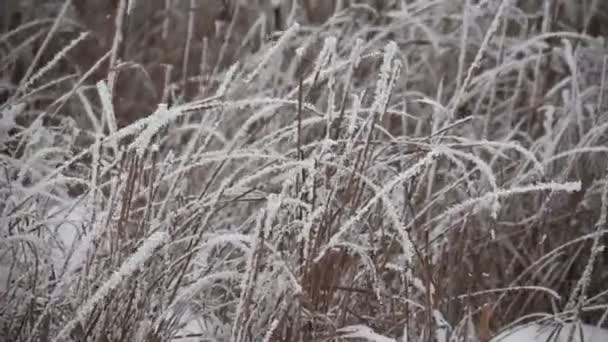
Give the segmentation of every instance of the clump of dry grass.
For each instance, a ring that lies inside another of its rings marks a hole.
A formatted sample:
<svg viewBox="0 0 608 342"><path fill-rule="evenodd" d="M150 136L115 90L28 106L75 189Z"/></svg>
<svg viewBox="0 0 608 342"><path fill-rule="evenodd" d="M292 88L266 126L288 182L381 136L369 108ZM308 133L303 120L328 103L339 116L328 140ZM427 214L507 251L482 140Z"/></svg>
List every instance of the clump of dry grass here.
<svg viewBox="0 0 608 342"><path fill-rule="evenodd" d="M361 335L427 341L445 338L487 341L493 332L516 320L569 319L603 325L606 315L605 241L607 192L604 138L606 134L606 49L597 36L606 29L599 20L606 12L597 1L590 7L536 6L534 2L415 1L404 3L346 1L331 11L308 4L300 8L220 2L204 12L197 1L62 2L48 18L37 17L17 24L0 36L4 59L0 131L1 168L0 336L15 341L49 340L166 341L173 340L295 341L342 340ZM577 18L556 14L581 11Z"/></svg>

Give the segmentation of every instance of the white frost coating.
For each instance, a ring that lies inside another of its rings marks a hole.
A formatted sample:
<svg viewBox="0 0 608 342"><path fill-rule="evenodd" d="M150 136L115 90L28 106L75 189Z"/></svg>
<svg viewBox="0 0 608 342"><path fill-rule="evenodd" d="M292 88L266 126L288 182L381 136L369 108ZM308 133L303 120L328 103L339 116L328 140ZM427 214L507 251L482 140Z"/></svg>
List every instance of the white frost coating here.
<svg viewBox="0 0 608 342"><path fill-rule="evenodd" d="M452 329L449 323L441 312L437 310L433 310L433 315L435 322L436 327L435 330L435 338L436 342L448 342L449 333Z"/></svg>
<svg viewBox="0 0 608 342"><path fill-rule="evenodd" d="M389 87L391 78L393 73L393 61L398 52L398 48L397 44L393 40L386 45L382 64L380 68L380 74L376 86L374 98L374 102L371 109L378 111L382 109L388 100L389 95L390 91Z"/></svg>
<svg viewBox="0 0 608 342"><path fill-rule="evenodd" d="M59 61L67 55L68 51L72 50L73 48L86 38L90 34L87 32L83 32L60 51L54 54L53 59L47 63L41 68L35 74L29 78L23 87L23 89L27 89L31 87L34 83L40 79L50 70L59 63Z"/></svg>
<svg viewBox="0 0 608 342"><path fill-rule="evenodd" d="M251 82L255 76L259 73L275 54L280 48L282 46L299 30L300 26L296 21L289 29L288 28L273 47L268 50L254 71L250 75L247 79L247 83Z"/></svg>
<svg viewBox="0 0 608 342"><path fill-rule="evenodd" d="M223 96L228 88L228 86L233 79L234 79L234 75L238 69L239 65L238 60L237 62L233 64L225 74L223 80L221 84L216 92L216 96Z"/></svg>
<svg viewBox="0 0 608 342"><path fill-rule="evenodd" d="M501 189L495 192L491 192L487 193L482 196L474 198L471 198L453 206L447 210L440 216L436 218L437 220L441 219L448 218L469 208L477 205L491 203L498 198L506 197L518 194L523 194L536 191L554 191L573 192L580 191L581 187L581 181L575 182L555 183L557 182L540 183L518 187L513 187L509 189ZM441 232L444 227L442 226L437 230Z"/></svg>
<svg viewBox="0 0 608 342"><path fill-rule="evenodd" d="M108 293L115 288L127 277L135 272L145 261L151 257L154 250L168 240L168 234L164 232L157 232L148 238L135 254L125 261L117 272L116 272L99 288L95 294L78 309L74 318L64 326L64 327L52 341L62 341L64 337L70 333L77 323L83 321L88 314L94 309L96 303L105 298Z"/></svg>
<svg viewBox="0 0 608 342"><path fill-rule="evenodd" d="M331 35L324 40L324 44L315 62L315 67L312 75L318 75L323 67L325 65L329 62L332 56L336 53L337 39Z"/></svg>
<svg viewBox="0 0 608 342"><path fill-rule="evenodd" d="M17 103L19 104L12 105L2 111L0 118L0 144L8 139L8 133L10 129L14 127L16 123L15 118L22 113L25 108L25 103Z"/></svg>
<svg viewBox="0 0 608 342"><path fill-rule="evenodd" d="M172 309L180 305L183 305L190 301L193 296L202 291L208 286L219 280L236 280L240 279L241 275L240 273L233 271L222 271L220 272L214 273L207 276L203 276L191 285L180 291L180 292L171 308Z"/></svg>
<svg viewBox="0 0 608 342"><path fill-rule="evenodd" d="M339 231L332 236L327 244L314 261L318 263L328 250L332 248L340 242L341 238L355 223L360 221L364 214L367 212L390 191L398 184L417 175L423 168L426 165L433 161L440 153L433 150L415 164L386 183L386 185L377 191L375 196L371 199L340 227ZM402 235L404 253L406 257L406 262L411 262L413 255L413 245L408 236L402 231L398 232ZM400 225L399 219L395 216L391 217L389 210L389 217L396 226Z"/></svg>
<svg viewBox="0 0 608 342"><path fill-rule="evenodd" d="M159 104L157 110L150 116L146 127L137 137L133 143L133 146L135 146L138 156L143 156L147 147L149 146L153 136L170 120L172 112L168 109L167 104L162 103Z"/></svg>
<svg viewBox="0 0 608 342"><path fill-rule="evenodd" d="M105 119L109 129L110 135L114 135L118 131L116 120L116 118L112 102L112 97L111 92L106 82L103 80L97 83L97 88L100 98L103 110L103 115ZM116 152L118 149L117 139L112 139L111 142Z"/></svg>
<svg viewBox="0 0 608 342"><path fill-rule="evenodd" d="M490 342L543 342L547 341L556 342L604 342L608 341L608 330L585 324L578 325L571 323L560 325L548 325L534 324L522 326L518 326L507 330L494 337ZM572 339L570 341L570 335L572 335Z"/></svg>
<svg viewBox="0 0 608 342"><path fill-rule="evenodd" d="M361 54L363 50L363 43L364 43L363 39L359 38L357 38L355 42L355 45L351 51L350 60L353 64L354 68L358 67L361 61Z"/></svg>
<svg viewBox="0 0 608 342"><path fill-rule="evenodd" d="M306 50L307 49L303 46L299 47L295 50L296 55L301 58L303 57Z"/></svg>

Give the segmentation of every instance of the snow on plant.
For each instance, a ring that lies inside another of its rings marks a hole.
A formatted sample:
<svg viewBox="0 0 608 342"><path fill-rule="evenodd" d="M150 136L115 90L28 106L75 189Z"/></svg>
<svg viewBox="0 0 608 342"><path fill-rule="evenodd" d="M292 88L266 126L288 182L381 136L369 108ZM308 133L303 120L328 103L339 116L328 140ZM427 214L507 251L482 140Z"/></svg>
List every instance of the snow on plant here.
<svg viewBox="0 0 608 342"><path fill-rule="evenodd" d="M396 56L398 48L395 42L389 42L385 48L382 64L381 64L379 77L376 86L374 100L372 107L375 111L382 112L388 101L390 92L391 94L390 83L391 78L394 78L395 72L393 68L393 61Z"/></svg>
<svg viewBox="0 0 608 342"><path fill-rule="evenodd" d="M25 107L25 103L20 103L13 105L6 108L2 111L0 121L0 141L4 144L9 138L9 131L15 127L16 123L15 118L19 115L24 111ZM3 148L7 148L4 145Z"/></svg>
<svg viewBox="0 0 608 342"><path fill-rule="evenodd" d="M550 315L601 322L606 316L606 275L601 273L606 199L605 137L608 127L603 104L606 64L599 45L585 33L556 30L566 19L554 17L544 5L514 1L433 3L417 0L384 4L344 2L341 12L317 25L311 24L323 5L290 8L288 27L273 44L263 40L269 20L250 16L257 4L240 4L226 7L229 32L221 39L199 31L195 1L162 3L163 18L155 28L140 3L122 1L112 42L88 71L77 65L71 53L93 35L73 35L51 50L58 51L29 69L24 80L9 87L0 122L0 337L12 340L222 340L249 341L366 339L372 341L412 340L434 336L440 340L465 340L466 330L476 330L478 307L491 302L499 311L491 325L498 327L552 306ZM124 81L122 69L132 64L152 75L158 58L172 60L171 73L155 75L160 84L141 84L139 77ZM159 95L136 120L124 122L139 100L130 96L131 89L154 89ZM137 39L161 30L163 45L184 40L176 56L160 56L151 39ZM33 35L26 26L0 37L3 44L18 34ZM111 57L109 74L92 72ZM69 6L63 6L54 25L59 26ZM204 66L191 66L197 52ZM278 17L285 6L273 1ZM240 27L245 17L251 19L252 27ZM527 12L546 14L541 20Z"/></svg>
<svg viewBox="0 0 608 342"><path fill-rule="evenodd" d="M168 235L164 232L159 232L149 237L141 247L128 259L124 263L117 272L116 272L96 291L94 295L77 310L74 319L66 324L62 330L55 337L53 341L60 341L76 326L79 321L83 321L85 317L93 311L96 304L107 296L116 286L134 273L138 269L143 266L144 262L152 256L156 249L168 240Z"/></svg>
<svg viewBox="0 0 608 342"><path fill-rule="evenodd" d="M298 32L300 26L297 22L293 23L289 29L283 33L275 45L264 54L261 61L259 61L258 67L250 74L247 80L248 82L252 82L255 76L257 76L271 59L283 46L287 42Z"/></svg>

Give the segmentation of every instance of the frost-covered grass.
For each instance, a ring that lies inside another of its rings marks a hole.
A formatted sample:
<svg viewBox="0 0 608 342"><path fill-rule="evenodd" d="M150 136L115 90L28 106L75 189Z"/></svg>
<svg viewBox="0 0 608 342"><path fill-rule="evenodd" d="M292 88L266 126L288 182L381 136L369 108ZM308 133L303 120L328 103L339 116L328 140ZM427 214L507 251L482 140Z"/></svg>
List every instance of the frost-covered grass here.
<svg viewBox="0 0 608 342"><path fill-rule="evenodd" d="M606 103L607 49L600 35L608 29L602 21L608 14L602 2L554 7L551 1L464 0L342 1L334 14L308 0L301 9L279 1L242 4L201 12L196 1L117 1L105 23L93 14L106 12L102 1L59 2L0 34L0 222L0 339L15 341L341 341L487 341L511 323L580 322L605 328L608 315L606 243L608 202L607 160L608 110Z"/></svg>

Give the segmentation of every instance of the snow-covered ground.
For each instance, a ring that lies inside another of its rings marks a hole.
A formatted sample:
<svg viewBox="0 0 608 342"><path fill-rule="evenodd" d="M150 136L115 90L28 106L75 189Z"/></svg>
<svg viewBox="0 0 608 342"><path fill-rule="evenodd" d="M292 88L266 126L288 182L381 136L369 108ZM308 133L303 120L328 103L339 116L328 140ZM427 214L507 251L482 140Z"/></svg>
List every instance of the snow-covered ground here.
<svg viewBox="0 0 608 342"><path fill-rule="evenodd" d="M91 215L91 211L86 207L84 203L75 203L75 205L69 204L62 206L57 206L52 209L50 213L53 218L49 221L54 229L54 243L51 243L52 249L52 257L54 265L56 269L61 269L64 263L69 256L74 244L78 242L83 233L82 228L90 219Z"/></svg>
<svg viewBox="0 0 608 342"><path fill-rule="evenodd" d="M561 325L556 324L550 325L533 324L520 326L504 331L492 339L491 342L608 342L608 330L585 324L579 324L570 323Z"/></svg>

